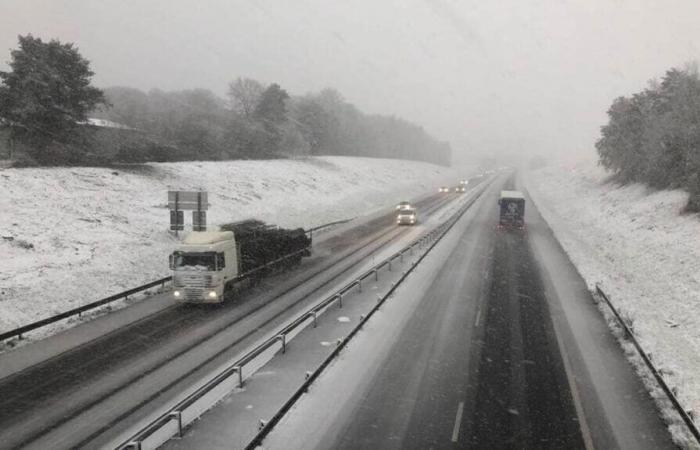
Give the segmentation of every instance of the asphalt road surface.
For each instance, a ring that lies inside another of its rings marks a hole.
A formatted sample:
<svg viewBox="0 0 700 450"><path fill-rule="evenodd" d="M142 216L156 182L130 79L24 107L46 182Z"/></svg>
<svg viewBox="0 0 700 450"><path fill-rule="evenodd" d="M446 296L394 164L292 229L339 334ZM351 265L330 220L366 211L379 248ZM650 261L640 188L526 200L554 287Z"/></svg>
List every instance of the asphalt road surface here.
<svg viewBox="0 0 700 450"><path fill-rule="evenodd" d="M474 341L474 354L480 353L476 375L471 380L474 394L468 401L472 406L464 422L465 444L478 448L583 448L584 444L549 313L540 277L522 231L501 231L496 239L491 279L484 316L484 331L482 339Z"/></svg>
<svg viewBox="0 0 700 450"><path fill-rule="evenodd" d="M571 297L587 308L588 327L599 332L591 338L601 353L582 354L574 338L581 323L560 334L558 328L566 325L560 315L553 316L550 308L570 308L545 284L582 283L544 277L530 241L531 232L541 239L552 239L545 225L531 215L533 228L524 231L496 229L496 201L498 189L513 188L513 178L491 189L475 207L480 211L462 230L462 236L433 281L377 371L368 375L371 379L358 387L350 402L329 414L326 434L303 442L304 447L358 449L526 448L539 449L615 448L675 448L652 402L621 351L608 332L587 291L570 291ZM294 416L286 425L294 436ZM313 407L325 408L316 396ZM572 278L576 270L570 270L562 276ZM354 357L347 354L345 364Z"/></svg>

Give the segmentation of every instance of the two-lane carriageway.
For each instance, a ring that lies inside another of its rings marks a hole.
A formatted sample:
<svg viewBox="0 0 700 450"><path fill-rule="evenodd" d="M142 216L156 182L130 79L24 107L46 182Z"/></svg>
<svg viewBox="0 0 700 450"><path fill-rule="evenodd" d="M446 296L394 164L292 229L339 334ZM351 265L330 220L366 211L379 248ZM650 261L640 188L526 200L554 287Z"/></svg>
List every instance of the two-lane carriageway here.
<svg viewBox="0 0 700 450"><path fill-rule="evenodd" d="M546 449L655 449L676 448L649 395L607 327L583 281L528 198L525 231L496 229L498 191L518 187L513 176L496 181L424 262L425 266L409 277L383 309L382 315L372 322L266 439L264 448L419 449L466 448L486 449L517 448Z"/></svg>
<svg viewBox="0 0 700 450"><path fill-rule="evenodd" d="M298 267L266 278L261 283L242 292L234 300L221 305L181 305L172 300L168 307L24 369L0 378L0 448L97 448L109 439L160 411L225 362L231 359L279 327L317 298L335 286L344 284L387 247L412 238L431 217L460 197L456 193L427 195L416 202L421 220L418 227L396 227L396 211L392 207L366 219L351 222L315 239L314 254ZM43 342L39 341L9 354L0 355L0 367L4 359L41 349ZM76 336L82 328L77 327L65 335ZM109 321L109 314L95 321ZM62 339L64 335L58 335L50 339Z"/></svg>

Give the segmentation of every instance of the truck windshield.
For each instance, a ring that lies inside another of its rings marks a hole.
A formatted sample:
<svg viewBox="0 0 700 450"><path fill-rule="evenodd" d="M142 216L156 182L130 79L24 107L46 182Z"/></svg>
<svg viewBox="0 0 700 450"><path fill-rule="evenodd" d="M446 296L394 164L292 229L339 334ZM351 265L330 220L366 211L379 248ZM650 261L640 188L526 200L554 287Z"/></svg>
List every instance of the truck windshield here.
<svg viewBox="0 0 700 450"><path fill-rule="evenodd" d="M215 252L210 252L194 253L174 252L174 265L176 269L188 269L212 271L216 270L215 259Z"/></svg>
<svg viewBox="0 0 700 450"><path fill-rule="evenodd" d="M415 213L415 211L410 209L405 209L401 211L400 210L399 215L408 215L408 216L416 214Z"/></svg>

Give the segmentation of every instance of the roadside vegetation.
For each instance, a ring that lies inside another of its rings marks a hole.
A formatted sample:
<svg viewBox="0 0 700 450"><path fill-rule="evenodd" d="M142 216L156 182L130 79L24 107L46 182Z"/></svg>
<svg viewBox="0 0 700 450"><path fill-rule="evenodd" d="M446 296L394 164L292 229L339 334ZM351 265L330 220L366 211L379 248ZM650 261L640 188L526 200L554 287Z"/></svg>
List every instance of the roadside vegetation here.
<svg viewBox="0 0 700 450"><path fill-rule="evenodd" d="M166 92L155 88L147 92L128 87L97 88L91 85L92 72L89 61L82 57L74 45L52 40L48 42L28 35L19 37L19 48L11 52L10 71L0 72L0 137L2 141L0 159L11 159L16 166L49 165L109 165L117 163L132 163L201 160L263 159L321 155L339 155L409 159L449 165L451 156L450 144L435 139L418 126L396 117L364 114L332 88L300 96L291 95L277 83L267 84L248 78L237 78L230 83L225 99L205 88ZM88 119L101 119L108 122L97 123Z"/></svg>
<svg viewBox="0 0 700 450"><path fill-rule="evenodd" d="M601 128L601 137L596 144L600 164L615 174L615 179L621 183L640 182L657 189L684 189L690 194L686 208L686 212L700 212L700 79L696 65L689 65L682 69L675 68L668 71L660 81L652 80L644 90L627 97L617 97L608 111L609 122Z"/></svg>

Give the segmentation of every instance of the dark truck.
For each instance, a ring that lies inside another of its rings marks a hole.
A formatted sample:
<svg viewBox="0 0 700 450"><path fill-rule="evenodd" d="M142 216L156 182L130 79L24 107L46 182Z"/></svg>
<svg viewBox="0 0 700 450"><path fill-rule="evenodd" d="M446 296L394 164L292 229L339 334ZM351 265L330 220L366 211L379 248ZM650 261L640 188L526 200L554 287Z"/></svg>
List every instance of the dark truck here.
<svg viewBox="0 0 700 450"><path fill-rule="evenodd" d="M498 201L500 208L499 227L520 228L520 229L524 228L525 199L523 195L520 191L505 190L500 192L500 197Z"/></svg>
<svg viewBox="0 0 700 450"><path fill-rule="evenodd" d="M292 229L286 229L267 224L258 220L253 219L226 224L220 226L221 231L232 231L237 241L240 255L240 265L241 275L284 257L288 257L285 265L293 265L299 263L303 256L310 256L311 239L302 228Z"/></svg>

